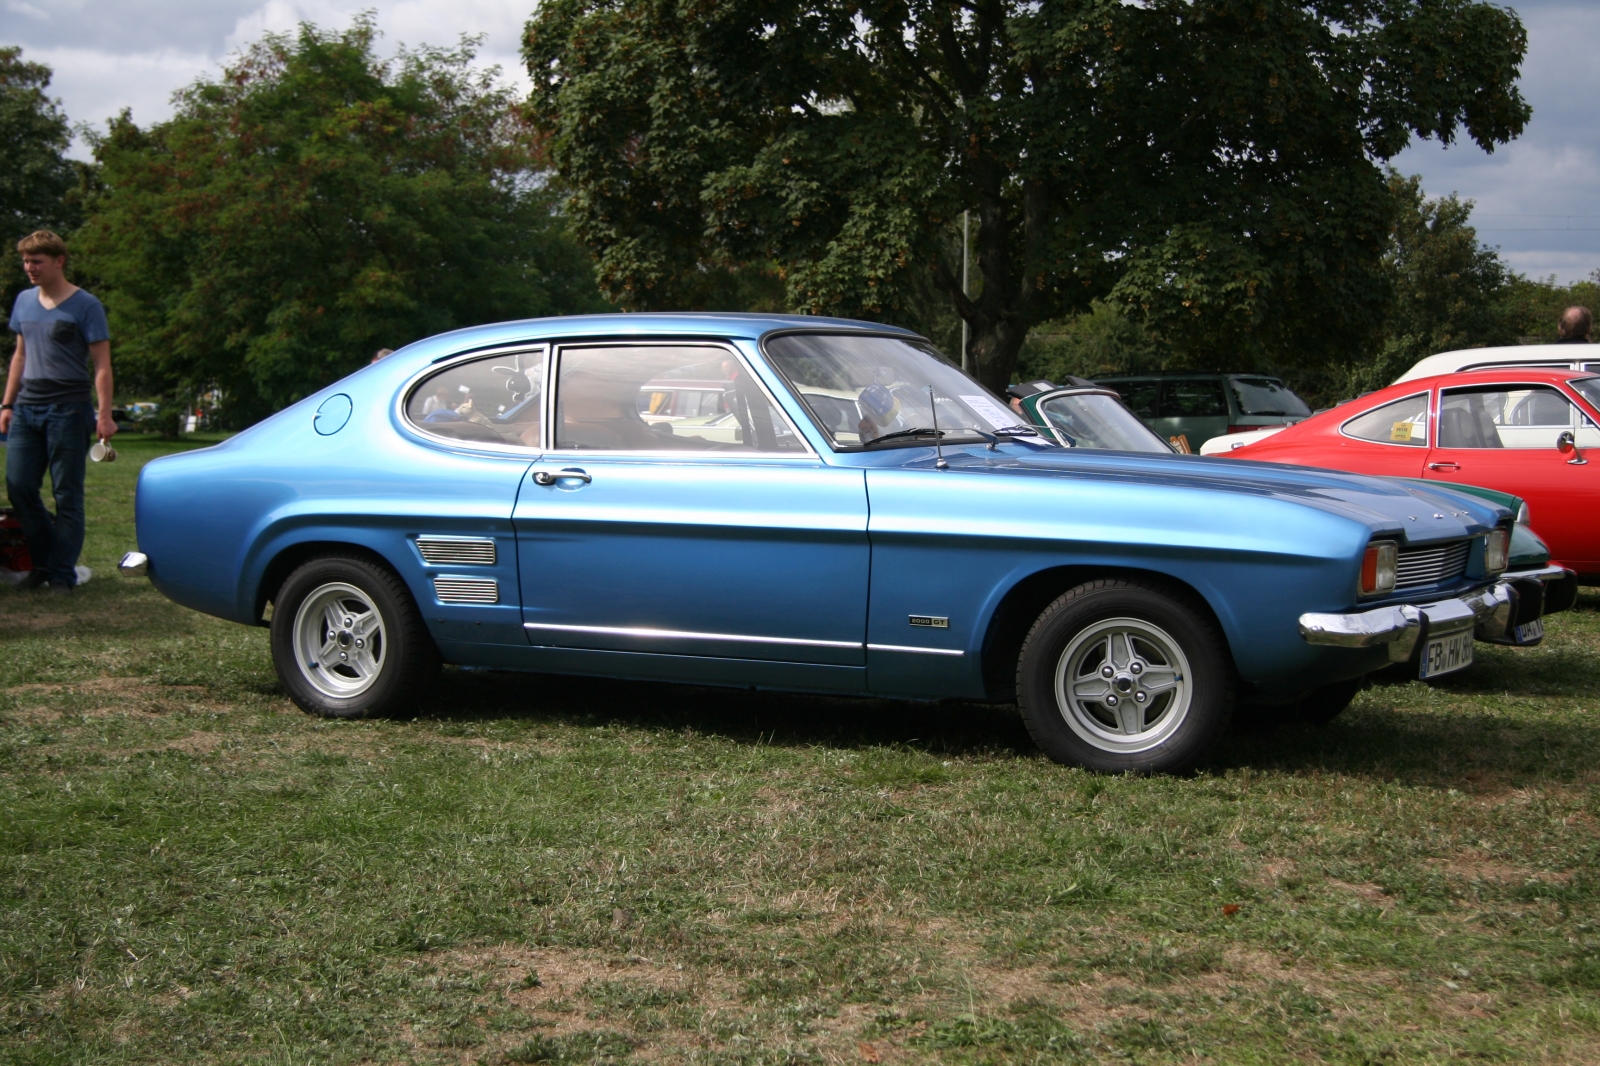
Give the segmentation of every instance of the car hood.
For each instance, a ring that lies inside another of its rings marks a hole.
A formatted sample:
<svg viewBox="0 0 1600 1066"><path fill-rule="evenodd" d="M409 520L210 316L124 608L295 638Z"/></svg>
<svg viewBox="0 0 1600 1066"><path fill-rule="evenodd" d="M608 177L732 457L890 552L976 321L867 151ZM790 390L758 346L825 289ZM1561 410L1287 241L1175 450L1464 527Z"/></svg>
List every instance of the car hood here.
<svg viewBox="0 0 1600 1066"><path fill-rule="evenodd" d="M1291 501L1362 522L1375 532L1399 535L1408 543L1471 536L1511 521L1511 511L1488 501L1445 489L1397 483L1393 480L1302 466L1199 456L1056 449L1018 455L1026 445L1011 445L992 453L981 447L945 448L945 456L952 471L982 471L1001 476L1123 481L1152 489L1197 490ZM916 449L917 457L902 464L909 467L934 466L931 450Z"/></svg>

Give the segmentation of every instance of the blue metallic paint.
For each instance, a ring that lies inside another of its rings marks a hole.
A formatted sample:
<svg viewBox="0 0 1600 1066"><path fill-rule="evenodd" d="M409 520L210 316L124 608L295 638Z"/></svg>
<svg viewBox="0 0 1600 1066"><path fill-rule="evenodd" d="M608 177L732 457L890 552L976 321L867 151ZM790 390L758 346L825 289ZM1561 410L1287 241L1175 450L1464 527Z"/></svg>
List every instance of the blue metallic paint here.
<svg viewBox="0 0 1600 1066"><path fill-rule="evenodd" d="M1242 676L1265 691L1294 691L1382 666L1383 651L1311 647L1296 632L1299 613L1351 609L1361 554L1374 535L1415 542L1477 534L1507 519L1504 509L1366 478L1294 467L1194 457L1044 449L1028 442L944 448L950 469L936 471L928 446L834 453L760 354L762 336L791 328L904 332L829 319L744 315L614 315L497 324L428 338L358 372L218 446L155 460L141 473L137 506L139 543L158 589L181 604L242 623L258 622L265 575L282 554L321 544L348 545L382 556L407 583L447 661L529 669L896 695L984 696L982 651L997 608L1011 588L1041 571L1150 573L1187 585L1214 611ZM395 394L432 364L473 350L605 337L720 339L741 351L817 456L791 458L505 454L425 437L404 423ZM441 606L430 579L461 567L426 565L413 543L423 533L494 537L499 561L472 573L499 579L500 605ZM832 642L792 647L564 630L524 630L523 623L594 628L628 627ZM353 400L348 422L330 436L318 433L313 413L339 394ZM590 485L537 486L530 473L580 465L595 478ZM948 615L949 629L912 627L912 614ZM1482 582L1481 578L1434 591L1435 598Z"/></svg>

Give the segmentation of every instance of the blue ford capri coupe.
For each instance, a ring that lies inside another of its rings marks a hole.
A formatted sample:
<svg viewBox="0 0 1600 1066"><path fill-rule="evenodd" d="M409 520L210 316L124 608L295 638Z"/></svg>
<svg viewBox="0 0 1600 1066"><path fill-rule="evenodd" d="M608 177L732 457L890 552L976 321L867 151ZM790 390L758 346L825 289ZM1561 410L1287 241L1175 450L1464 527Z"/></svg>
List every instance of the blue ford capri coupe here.
<svg viewBox="0 0 1600 1066"><path fill-rule="evenodd" d="M1009 408L912 332L816 317L653 313L525 321L462 330L417 342L217 446L158 459L144 467L137 491L138 550L123 561L179 604L242 623L270 625L274 666L292 699L312 714L351 718L410 705L441 664L897 697L1017 701L1035 740L1053 759L1105 770L1171 770L1194 764L1222 733L1236 700L1344 706L1369 671L1417 657L1426 677L1470 664L1474 642L1540 616L1548 574L1516 584L1501 580L1512 516L1501 507L1458 494L1309 469L1194 457L1064 448L1022 424Z"/></svg>

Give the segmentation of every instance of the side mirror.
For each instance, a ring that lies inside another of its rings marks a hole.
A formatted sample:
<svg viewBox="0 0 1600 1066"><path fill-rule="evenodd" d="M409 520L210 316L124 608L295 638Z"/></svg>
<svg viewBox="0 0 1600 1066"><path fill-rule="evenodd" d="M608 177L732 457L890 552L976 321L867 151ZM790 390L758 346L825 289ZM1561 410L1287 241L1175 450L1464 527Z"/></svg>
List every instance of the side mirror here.
<svg viewBox="0 0 1600 1066"><path fill-rule="evenodd" d="M1572 465L1584 465L1588 462L1581 454L1576 444L1574 434L1570 431L1564 431L1557 438L1556 446L1559 453L1568 457L1567 462Z"/></svg>

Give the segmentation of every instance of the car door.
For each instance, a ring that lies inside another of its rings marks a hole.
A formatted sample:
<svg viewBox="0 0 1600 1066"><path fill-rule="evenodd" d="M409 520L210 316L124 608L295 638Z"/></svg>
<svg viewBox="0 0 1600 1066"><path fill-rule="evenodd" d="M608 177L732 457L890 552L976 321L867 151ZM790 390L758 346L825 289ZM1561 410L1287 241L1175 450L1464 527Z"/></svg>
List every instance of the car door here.
<svg viewBox="0 0 1600 1066"><path fill-rule="evenodd" d="M605 658L607 672L852 690L863 687L869 558L863 472L828 466L808 447L733 348L707 342L568 344L557 351L547 453L524 480L515 509L524 623L531 645L551 650L564 669L585 669L584 661ZM691 415L666 415L657 395L678 379L716 400L714 411L698 401Z"/></svg>
<svg viewBox="0 0 1600 1066"><path fill-rule="evenodd" d="M1561 390L1550 385L1509 382L1440 389L1436 441L1429 451L1425 477L1492 488L1522 496L1530 510L1530 526L1548 543L1553 560L1588 574L1600 570L1600 535L1592 519L1600 505L1600 464L1582 459L1576 463L1556 447L1562 433L1573 432L1581 442L1596 438L1592 424Z"/></svg>

